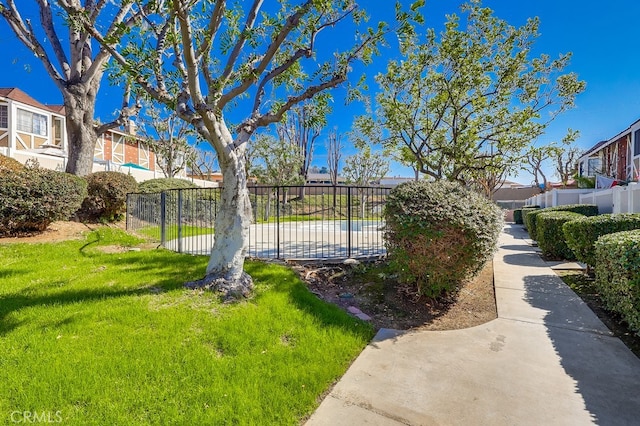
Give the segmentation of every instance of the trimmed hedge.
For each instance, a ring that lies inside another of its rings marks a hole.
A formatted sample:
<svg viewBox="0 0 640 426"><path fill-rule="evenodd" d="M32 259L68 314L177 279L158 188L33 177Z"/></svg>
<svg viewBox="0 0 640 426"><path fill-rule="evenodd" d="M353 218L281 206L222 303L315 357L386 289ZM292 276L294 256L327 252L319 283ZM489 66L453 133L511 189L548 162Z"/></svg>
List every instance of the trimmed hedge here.
<svg viewBox="0 0 640 426"><path fill-rule="evenodd" d="M391 191L386 201L385 216L386 222L385 237L390 265L398 275L400 282L414 286L418 294L435 297L454 290L461 280L477 274L494 253L498 237L503 225L503 213L499 207L481 195L453 182L440 181L436 182L414 181L399 185Z"/></svg>
<svg viewBox="0 0 640 426"><path fill-rule="evenodd" d="M521 208L517 209L514 210L514 220L515 224L524 224L523 217L523 213L526 211L533 210L541 208L540 207L536 205L531 205L533 206L525 206Z"/></svg>
<svg viewBox="0 0 640 426"><path fill-rule="evenodd" d="M548 211L537 214L537 227L538 245L544 256L554 258L572 260L576 258L574 254L566 243L563 232L563 225L569 222L586 217L578 213L563 211Z"/></svg>
<svg viewBox="0 0 640 426"><path fill-rule="evenodd" d="M595 242L596 272L596 278L595 283L601 297L607 308L620 314L634 331L640 332L640 230L634 230L604 235Z"/></svg>
<svg viewBox="0 0 640 426"><path fill-rule="evenodd" d="M160 192L168 190L175 189L198 188L198 186L184 179L174 178L158 178L145 181L139 184L139 192L144 193L153 193Z"/></svg>
<svg viewBox="0 0 640 426"><path fill-rule="evenodd" d="M527 224L526 217L529 212L536 211L540 209L540 207L536 206L532 206L534 207L526 207L522 208L522 225L523 223L525 229L529 229L527 227Z"/></svg>
<svg viewBox="0 0 640 426"><path fill-rule="evenodd" d="M586 216L594 216L598 215L598 209L597 205L587 204L575 204L571 205L568 205L549 207L529 212L524 216L525 225L529 233L531 239L537 241L537 215L542 212L559 211L567 211L577 213Z"/></svg>
<svg viewBox="0 0 640 426"><path fill-rule="evenodd" d="M87 193L87 183L83 178L52 170L40 168L36 165L26 167L16 172L0 171L0 235L16 235L34 232L43 232L53 221L69 219L78 209Z"/></svg>
<svg viewBox="0 0 640 426"><path fill-rule="evenodd" d="M601 236L617 232L640 229L640 214L604 214L591 217L585 217L575 221L568 223L563 226L563 233L568 246L573 252L578 260L594 267L596 263L595 248L595 243Z"/></svg>
<svg viewBox="0 0 640 426"><path fill-rule="evenodd" d="M121 219L126 211L126 197L128 193L136 192L138 189L138 184L132 176L123 173L111 171L95 172L87 176L88 188L88 194L83 203L78 215L82 220L94 220L112 222Z"/></svg>

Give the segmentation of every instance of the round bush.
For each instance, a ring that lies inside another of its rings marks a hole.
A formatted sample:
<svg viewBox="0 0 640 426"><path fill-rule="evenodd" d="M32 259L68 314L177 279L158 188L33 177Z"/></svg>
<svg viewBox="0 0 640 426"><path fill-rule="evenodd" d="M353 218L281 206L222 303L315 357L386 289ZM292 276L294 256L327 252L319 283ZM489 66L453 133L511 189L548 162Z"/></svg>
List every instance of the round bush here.
<svg viewBox="0 0 640 426"><path fill-rule="evenodd" d="M575 254L578 260L594 267L596 263L594 244L601 236L617 232L640 229L640 214L604 214L599 216L585 217L578 220L568 223L563 226L563 232L568 246Z"/></svg>
<svg viewBox="0 0 640 426"><path fill-rule="evenodd" d="M498 237L503 225L503 215L501 209L481 195L453 182L437 182L415 181L399 185L393 189L387 199L385 211L385 237L390 265L398 275L400 282L415 285L418 294L435 297L451 291L464 279L477 274L494 253Z"/></svg>
<svg viewBox="0 0 640 426"><path fill-rule="evenodd" d="M92 173L87 176L88 188L88 194L83 203L81 210L78 214L81 219L85 220L116 221L121 219L126 210L126 197L128 193L136 192L138 189L138 184L132 176L118 172L108 171Z"/></svg>
<svg viewBox="0 0 640 426"><path fill-rule="evenodd" d="M578 213L562 211L549 211L540 213L537 217L537 227L538 245L542 251L542 254L548 257L562 259L575 260L575 255L568 246L564 238L563 229L563 225L571 221L585 217Z"/></svg>
<svg viewBox="0 0 640 426"><path fill-rule="evenodd" d="M44 231L52 221L66 220L74 214L80 206L87 193L87 182L82 178L64 173L36 167L25 167L17 172L0 172L0 235L17 235L27 233Z"/></svg>
<svg viewBox="0 0 640 426"><path fill-rule="evenodd" d="M186 180L177 178L158 178L145 181L139 184L139 188L138 190L142 193L153 193L160 192L173 189L177 189L198 188L198 186Z"/></svg>

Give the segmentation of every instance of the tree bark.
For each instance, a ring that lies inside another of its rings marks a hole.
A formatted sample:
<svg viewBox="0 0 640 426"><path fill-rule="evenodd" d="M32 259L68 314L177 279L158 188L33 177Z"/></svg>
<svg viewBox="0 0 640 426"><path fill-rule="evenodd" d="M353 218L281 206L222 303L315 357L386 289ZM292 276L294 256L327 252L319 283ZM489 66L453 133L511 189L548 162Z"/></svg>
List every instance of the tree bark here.
<svg viewBox="0 0 640 426"><path fill-rule="evenodd" d="M253 280L243 269L248 244L249 228L251 221L251 207L246 174L244 149L238 148L233 151L227 151L226 158L220 160L221 171L223 175L223 187L221 195L221 207L215 219L215 237L204 279L186 283L187 288L202 288L218 292L227 300L231 300L249 296L253 288Z"/></svg>
<svg viewBox="0 0 640 426"><path fill-rule="evenodd" d="M66 172L74 175L85 176L92 173L93 165L94 151L98 136L94 124L94 113L96 97L99 87L99 79L94 79L91 83L69 85L62 92L64 98L68 144L68 161L66 167Z"/></svg>

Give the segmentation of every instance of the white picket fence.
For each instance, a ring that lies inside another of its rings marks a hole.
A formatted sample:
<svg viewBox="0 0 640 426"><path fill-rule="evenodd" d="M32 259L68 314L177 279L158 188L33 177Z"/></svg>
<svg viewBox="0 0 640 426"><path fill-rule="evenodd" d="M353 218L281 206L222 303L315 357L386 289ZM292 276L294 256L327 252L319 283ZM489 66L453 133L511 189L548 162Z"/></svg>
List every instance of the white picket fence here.
<svg viewBox="0 0 640 426"><path fill-rule="evenodd" d="M556 189L531 197L526 200L526 205L538 205L541 207L551 207L572 204L597 204L600 213L640 213L640 185L632 182L627 186L618 186L608 189Z"/></svg>

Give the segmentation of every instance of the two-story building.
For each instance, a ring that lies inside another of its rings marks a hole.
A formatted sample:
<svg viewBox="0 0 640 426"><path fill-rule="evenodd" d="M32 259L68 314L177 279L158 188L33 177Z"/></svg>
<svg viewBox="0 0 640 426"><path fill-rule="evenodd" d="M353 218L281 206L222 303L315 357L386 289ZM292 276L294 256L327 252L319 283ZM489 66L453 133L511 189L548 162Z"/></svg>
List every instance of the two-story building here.
<svg viewBox="0 0 640 426"><path fill-rule="evenodd" d="M65 171L68 155L68 147L64 105L44 105L18 88L0 88L0 154L13 158L25 164L28 160L35 160L44 168ZM139 181L163 177L163 173L158 166L155 153L145 144L143 140L135 135L135 126L132 122L127 130L116 129L108 131L99 137L95 147L93 171L111 170L131 174ZM187 178L185 170L178 177Z"/></svg>
<svg viewBox="0 0 640 426"><path fill-rule="evenodd" d="M637 181L640 177L639 173L640 169L640 119L629 126L629 127L611 138L597 143L583 154L578 161L580 176L593 177L597 175L602 175L615 180L624 181Z"/></svg>

